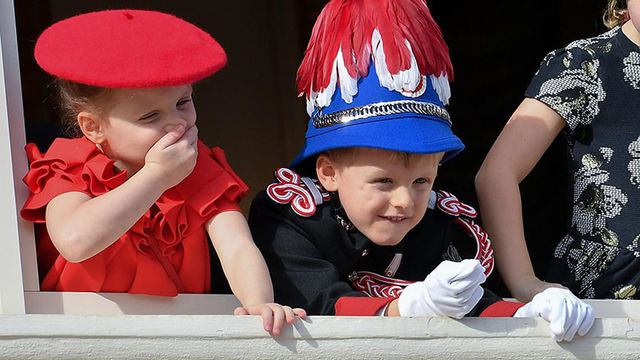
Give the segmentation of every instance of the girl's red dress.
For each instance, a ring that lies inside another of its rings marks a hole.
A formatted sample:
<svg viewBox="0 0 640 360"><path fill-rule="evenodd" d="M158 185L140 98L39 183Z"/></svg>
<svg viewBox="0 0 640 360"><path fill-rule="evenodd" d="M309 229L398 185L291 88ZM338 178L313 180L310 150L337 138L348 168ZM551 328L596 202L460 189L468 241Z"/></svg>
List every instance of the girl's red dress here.
<svg viewBox="0 0 640 360"><path fill-rule="evenodd" d="M41 154L34 143L25 146L31 169L23 179L30 189L31 193L21 212L22 217L35 223L39 271L44 277L41 282L41 291L54 291L124 292L157 295L174 296L180 293L206 293L210 291L210 272L208 238L204 225L213 216L225 211L239 211L238 202L246 193L248 188L229 166L221 148L210 149L199 141L197 163L192 173L178 185L166 191L144 215L120 238L107 248L91 258L79 263L68 262L57 252L48 235L45 224L45 209L48 202L60 194L73 191L81 192L93 197L103 194L125 182L127 178L125 171L118 171L113 167L114 162L97 149L95 145L86 138L71 139L56 139L45 154Z"/></svg>

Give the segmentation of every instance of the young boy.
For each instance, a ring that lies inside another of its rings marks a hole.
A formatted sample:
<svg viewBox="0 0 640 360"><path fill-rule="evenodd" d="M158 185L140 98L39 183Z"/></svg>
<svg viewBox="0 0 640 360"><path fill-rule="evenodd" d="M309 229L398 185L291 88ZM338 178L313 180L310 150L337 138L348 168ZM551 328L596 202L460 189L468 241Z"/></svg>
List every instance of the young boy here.
<svg viewBox="0 0 640 360"><path fill-rule="evenodd" d="M282 168L275 173L278 181L256 196L248 219L253 235L269 266L277 301L304 308L311 314L409 316L541 316L550 321L555 340L571 340L575 333L586 334L593 321L593 313L590 307L562 289L545 292L528 304L504 301L480 286L494 265L488 236L473 222L476 212L449 193L431 191L439 165L463 149L464 145L452 132L449 116L443 105L449 102L449 80L453 75L446 45L423 0L333 0L327 4L317 21L303 62L298 72L298 87L306 96L310 119L304 148L288 169ZM479 242L477 260L461 260L451 241L453 223L461 225Z"/></svg>

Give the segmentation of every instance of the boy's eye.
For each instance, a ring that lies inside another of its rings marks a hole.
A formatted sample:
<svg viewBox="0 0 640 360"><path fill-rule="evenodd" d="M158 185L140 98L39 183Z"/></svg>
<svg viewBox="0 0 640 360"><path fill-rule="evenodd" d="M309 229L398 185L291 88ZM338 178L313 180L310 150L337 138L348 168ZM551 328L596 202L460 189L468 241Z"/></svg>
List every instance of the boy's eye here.
<svg viewBox="0 0 640 360"><path fill-rule="evenodd" d="M377 183L381 183L383 184L390 183L392 182L390 178L381 178L376 180Z"/></svg>
<svg viewBox="0 0 640 360"><path fill-rule="evenodd" d="M429 183L429 180L425 178L419 178L415 180L414 183L419 184L424 184Z"/></svg>

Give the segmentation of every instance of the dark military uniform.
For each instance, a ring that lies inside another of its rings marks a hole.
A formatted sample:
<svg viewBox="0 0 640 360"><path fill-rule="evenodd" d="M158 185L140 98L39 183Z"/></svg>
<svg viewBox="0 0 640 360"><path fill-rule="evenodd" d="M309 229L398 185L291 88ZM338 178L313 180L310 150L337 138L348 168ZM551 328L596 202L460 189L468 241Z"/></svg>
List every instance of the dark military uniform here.
<svg viewBox="0 0 640 360"><path fill-rule="evenodd" d="M399 294L397 290L414 281L422 281L443 260L461 260L451 242L455 217L430 207L419 224L408 233L402 242L394 246L379 246L372 242L350 224L336 198L320 203L311 216L300 216L289 203L278 203L263 190L254 198L249 216L249 222L255 242L262 252L268 265L273 283L276 302L306 309L308 313L324 315L341 314L335 307L339 299L346 300L347 314L371 315ZM477 316L490 305L505 302L486 289L485 296L467 316ZM515 310L511 311L511 305L507 304L508 310L502 316L511 316ZM386 277L382 282L374 280Z"/></svg>

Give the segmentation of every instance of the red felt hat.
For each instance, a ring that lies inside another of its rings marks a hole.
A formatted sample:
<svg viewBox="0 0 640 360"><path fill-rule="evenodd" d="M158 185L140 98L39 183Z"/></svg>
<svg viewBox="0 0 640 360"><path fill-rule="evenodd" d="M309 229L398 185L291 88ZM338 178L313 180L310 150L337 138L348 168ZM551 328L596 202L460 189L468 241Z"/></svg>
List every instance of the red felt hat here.
<svg viewBox="0 0 640 360"><path fill-rule="evenodd" d="M34 54L37 62L47 72L58 77L89 85L104 87L130 88L176 86L192 83L213 74L226 64L226 54L220 45L207 33L194 25L172 15L154 11L134 10L107 10L78 15L53 24L40 35L35 47Z"/></svg>

